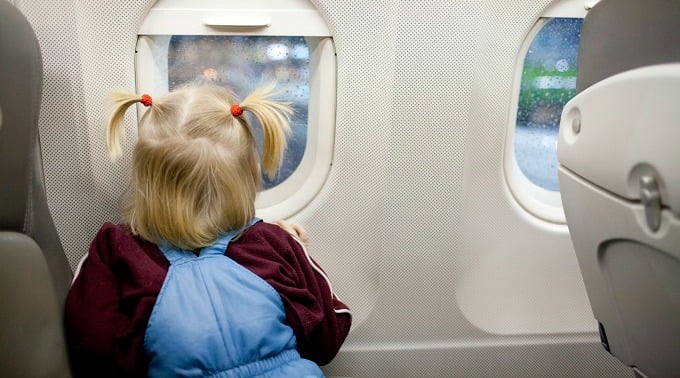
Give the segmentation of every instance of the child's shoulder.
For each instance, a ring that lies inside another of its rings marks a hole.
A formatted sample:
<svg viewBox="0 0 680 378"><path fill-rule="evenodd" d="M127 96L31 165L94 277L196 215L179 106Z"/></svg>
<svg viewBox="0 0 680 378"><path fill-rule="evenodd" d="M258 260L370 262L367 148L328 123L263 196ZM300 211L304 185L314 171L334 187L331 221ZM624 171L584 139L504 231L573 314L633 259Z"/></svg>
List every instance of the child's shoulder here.
<svg viewBox="0 0 680 378"><path fill-rule="evenodd" d="M284 238L285 239L289 234L284 230L276 224L270 223L264 221L260 221L250 226L243 236L250 234L262 236L268 236Z"/></svg>
<svg viewBox="0 0 680 378"><path fill-rule="evenodd" d="M292 246L296 247L298 243L296 239L292 237L289 233L277 225L263 221L260 221L249 228L238 240L239 243L265 243L274 246Z"/></svg>
<svg viewBox="0 0 680 378"><path fill-rule="evenodd" d="M117 224L106 222L100 228L90 246L90 254L95 253L99 255L104 259L139 261L142 256L149 258L157 264L163 264L165 259L155 244L139 237L133 234L128 226L124 224Z"/></svg>
<svg viewBox="0 0 680 378"><path fill-rule="evenodd" d="M97 234L97 237L122 236L120 237L128 236L132 237L129 227L123 224L116 224L109 222L105 222L100 228Z"/></svg>
<svg viewBox="0 0 680 378"><path fill-rule="evenodd" d="M126 224L115 224L110 222L106 222L101 226L94 239L93 243L100 242L113 244L111 246L116 246L120 244L129 245L141 246L145 244L153 244L134 235Z"/></svg>
<svg viewBox="0 0 680 378"><path fill-rule="evenodd" d="M242 253L277 256L282 257L300 253L301 251L301 245L287 232L277 225L261 221L251 226L237 239L230 243L229 251L235 253L239 251Z"/></svg>

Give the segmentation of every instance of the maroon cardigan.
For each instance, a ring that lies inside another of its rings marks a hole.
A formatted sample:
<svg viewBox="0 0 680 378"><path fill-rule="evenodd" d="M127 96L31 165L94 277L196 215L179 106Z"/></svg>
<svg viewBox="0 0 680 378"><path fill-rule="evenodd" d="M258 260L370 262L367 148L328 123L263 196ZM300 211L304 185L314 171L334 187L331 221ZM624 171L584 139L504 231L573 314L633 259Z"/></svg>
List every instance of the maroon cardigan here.
<svg viewBox="0 0 680 378"><path fill-rule="evenodd" d="M66 303L66 331L72 367L76 376L110 376L141 377L146 376L148 360L144 351L143 342L149 317L168 270L169 262L155 244L134 236L123 226L105 223L92 243L87 257L69 292ZM226 255L268 282L281 296L289 323L296 334L300 355L321 365L328 363L336 355L350 329L351 316L347 307L333 294L327 277L296 239L276 225L261 222L252 226L239 238L229 244Z"/></svg>

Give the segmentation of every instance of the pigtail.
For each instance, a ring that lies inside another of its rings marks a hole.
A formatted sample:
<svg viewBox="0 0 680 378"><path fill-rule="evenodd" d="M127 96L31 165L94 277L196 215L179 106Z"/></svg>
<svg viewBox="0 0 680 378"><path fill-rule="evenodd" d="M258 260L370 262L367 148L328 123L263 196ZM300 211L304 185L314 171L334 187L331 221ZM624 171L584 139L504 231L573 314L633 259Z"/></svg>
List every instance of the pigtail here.
<svg viewBox="0 0 680 378"><path fill-rule="evenodd" d="M141 96L124 90L119 90L113 92L110 96L110 101L112 109L106 130L106 143L109 156L112 160L117 158L121 154L120 139L124 132L124 128L121 127L125 113L131 104L141 102L146 106L151 106L152 101L150 96L145 94Z"/></svg>
<svg viewBox="0 0 680 378"><path fill-rule="evenodd" d="M274 91L276 84L271 84L257 89L247 96L239 106L243 110L251 111L256 117L262 126L263 130L263 153L262 162L264 171L270 179L274 179L276 176L280 167L287 144L287 138L290 133L290 118L293 114L293 110L289 103L282 102L272 99L281 93L280 91ZM232 107L232 113L235 117L237 113Z"/></svg>

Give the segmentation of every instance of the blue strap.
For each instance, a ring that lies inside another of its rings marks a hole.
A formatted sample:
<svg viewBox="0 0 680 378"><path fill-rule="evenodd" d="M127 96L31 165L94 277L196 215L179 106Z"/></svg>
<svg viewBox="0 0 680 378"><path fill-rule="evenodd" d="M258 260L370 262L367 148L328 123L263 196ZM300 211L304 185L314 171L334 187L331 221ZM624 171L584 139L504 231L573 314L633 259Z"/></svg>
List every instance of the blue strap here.
<svg viewBox="0 0 680 378"><path fill-rule="evenodd" d="M184 250L173 246L166 242L162 242L158 244L160 250L165 256L170 263L170 265L174 265L191 259L192 257L196 257L192 251Z"/></svg>
<svg viewBox="0 0 680 378"><path fill-rule="evenodd" d="M232 240L238 235L256 223L263 221L259 218L255 217L249 223L246 227L234 230L230 230L220 235L216 241L212 245L205 247L200 251L199 256L196 256L193 251L180 249L166 242L159 243L158 246L161 251L167 258L171 265L180 263L203 256L224 254L225 253L230 242Z"/></svg>

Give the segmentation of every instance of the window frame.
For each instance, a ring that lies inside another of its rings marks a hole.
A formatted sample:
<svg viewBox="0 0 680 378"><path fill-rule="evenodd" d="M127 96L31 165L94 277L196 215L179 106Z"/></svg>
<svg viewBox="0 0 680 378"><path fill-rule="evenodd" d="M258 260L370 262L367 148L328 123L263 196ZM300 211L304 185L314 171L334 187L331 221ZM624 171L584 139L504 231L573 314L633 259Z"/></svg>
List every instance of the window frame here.
<svg viewBox="0 0 680 378"><path fill-rule="evenodd" d="M167 67L167 54L157 54L159 46L151 43L151 36L167 36L167 47L172 35L303 36L309 48L309 66L310 70L307 139L304 154L296 170L278 185L259 192L255 204L258 216L267 219L288 218L300 211L314 198L324 185L332 166L335 128L337 78L335 49L330 31L318 11L307 0L258 0L245 3L226 0L209 1L205 0L192 1L187 8L188 1L176 0L160 0L149 12L138 33L135 63L137 93L163 94L168 92L167 77L161 77L156 67L163 64ZM246 26L229 24L234 20L243 20L257 25ZM165 62L154 62L154 56L165 56ZM139 118L146 109L138 105ZM161 51L167 51L164 40ZM305 19L305 23L300 23L299 19Z"/></svg>
<svg viewBox="0 0 680 378"><path fill-rule="evenodd" d="M580 0L569 0L555 3L541 14L529 31L518 52L515 68L511 97L510 112L508 120L507 136L505 142L505 149L503 165L505 178L509 191L522 208L539 219L552 223L567 224L563 208L560 192L543 188L534 183L521 171L516 158L514 145L516 133L517 114L519 106L519 98L525 59L530 46L544 25L553 18L584 18L591 2Z"/></svg>

